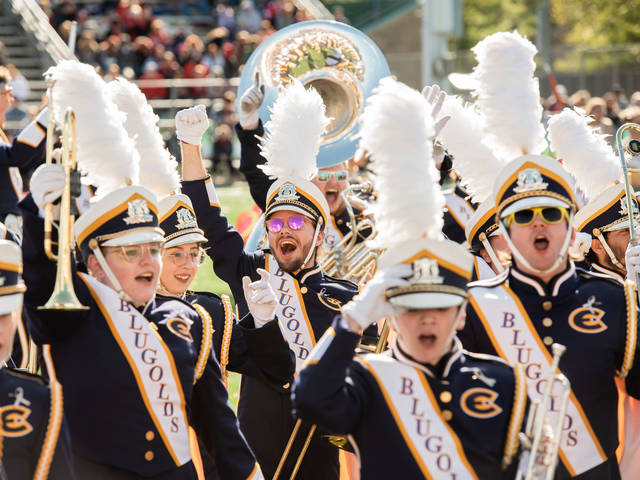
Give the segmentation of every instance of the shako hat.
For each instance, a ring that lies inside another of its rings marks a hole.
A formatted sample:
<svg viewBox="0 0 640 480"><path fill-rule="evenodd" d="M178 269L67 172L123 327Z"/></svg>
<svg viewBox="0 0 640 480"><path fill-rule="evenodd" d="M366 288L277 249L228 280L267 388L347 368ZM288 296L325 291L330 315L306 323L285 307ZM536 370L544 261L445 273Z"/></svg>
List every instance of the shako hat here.
<svg viewBox="0 0 640 480"><path fill-rule="evenodd" d="M16 243L6 240L0 240L0 315L5 315L17 310L21 307L23 299L23 294L27 290L21 276L22 272L22 253L20 248Z"/></svg>
<svg viewBox="0 0 640 480"><path fill-rule="evenodd" d="M190 198L183 194L177 194L166 197L160 201L159 208L160 226L164 233L166 242L164 247L168 248L188 243L204 243L208 241L203 232L198 226L197 219Z"/></svg>

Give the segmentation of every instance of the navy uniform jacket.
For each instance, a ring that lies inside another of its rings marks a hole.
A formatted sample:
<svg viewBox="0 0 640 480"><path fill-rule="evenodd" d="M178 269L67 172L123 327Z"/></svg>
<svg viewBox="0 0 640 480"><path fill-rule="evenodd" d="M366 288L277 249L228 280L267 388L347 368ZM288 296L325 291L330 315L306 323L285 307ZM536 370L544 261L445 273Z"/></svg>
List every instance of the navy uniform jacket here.
<svg viewBox="0 0 640 480"><path fill-rule="evenodd" d="M63 386L70 429L74 445L74 455L98 464L107 465L148 478L193 479L196 471L191 460L177 467L141 395L136 378L97 302L80 276L74 273L73 278L75 291L81 303L89 307L88 311L61 314L38 311L37 306L44 304L52 292L55 275L55 264L47 259L43 251L43 221L37 217L37 209L30 195L21 202L25 234L23 243L24 279L29 291L25 295L25 308L29 311L30 330L37 344L51 344L51 352L58 378ZM237 421L227 402L227 394L217 362L211 353L195 385L197 357L193 339L183 328L176 328L166 319L180 319L186 323L199 321L199 315L187 302L174 298L163 302L152 300L143 310L145 318L156 325L156 330L174 362L179 384L183 393L187 420L210 455L218 459L217 465L221 478L245 480L256 466L251 453L238 429ZM121 301L122 308L134 309L131 305Z"/></svg>
<svg viewBox="0 0 640 480"><path fill-rule="evenodd" d="M182 192L190 197L200 226L209 242L204 247L213 261L215 273L229 285L236 301L241 320L248 312L242 288L242 277L248 275L253 281L260 279L256 269L265 267L267 251L245 252L242 236L227 223L227 219L222 215L217 199L209 196L206 188L213 189L210 177L200 180L182 182ZM290 384L286 383L277 387L253 377L243 376L238 411L241 427L260 464L266 479L272 477L294 424L289 396ZM316 266L293 275L301 286L300 290L315 338L319 339L329 326L342 304L350 300L358 292L355 284L325 276ZM321 442L315 442L316 434L303 464L300 478L326 480L338 477L337 451Z"/></svg>
<svg viewBox="0 0 640 480"><path fill-rule="evenodd" d="M0 368L0 421L2 444L0 448L0 465L4 466L8 479L18 479L45 478L63 480L75 478L71 450L71 442L67 423L64 417L62 389L56 381L50 389L41 377L20 371L7 368Z"/></svg>
<svg viewBox="0 0 640 480"><path fill-rule="evenodd" d="M269 178L258 166L265 163L266 159L261 155L260 151L258 137L264 136L264 130L261 119L257 128L253 130L244 130L238 122L235 127L241 146L241 158L239 170L243 173L248 183L251 195L254 201L264 213L265 207L267 193L270 187L275 180ZM337 216L331 215L330 218L334 228L343 236L350 232L350 219L347 210L345 209ZM358 235L356 243L364 241L371 233L371 229L363 229ZM354 207L353 209L357 219L362 218L362 211Z"/></svg>
<svg viewBox="0 0 640 480"><path fill-rule="evenodd" d="M388 393L382 391L377 380L365 363L381 357L393 358L398 366L406 365L418 369L418 374L428 385L446 422L459 438L469 463L480 479L498 479L505 475L502 466L504 460L511 478L516 465L517 435L521 428L526 406L526 396L522 369L514 370L496 357L472 354L462 351L460 344L456 339L453 349L436 366L424 365L414 361L397 347L381 355L371 354L354 358L354 350L358 341L358 335L350 331L345 320L340 317L334 321L335 336L318 362L310 362L296 377L292 398L296 414L337 433L350 435L359 452L362 479L414 479L425 478L391 412ZM424 448L436 451L438 438L420 418L421 409L414 400L413 424L424 438ZM490 406L497 413L489 415L486 403L482 412L474 410L474 400L464 401L474 391L495 395ZM403 383L402 395L410 395L413 389ZM439 466L446 467L447 459L440 459ZM516 383L521 393L516 403Z"/></svg>
<svg viewBox="0 0 640 480"><path fill-rule="evenodd" d="M23 195L22 174L36 168L39 164L44 162L46 140L46 127L33 120L11 143L0 129L0 220L4 220L5 215L10 214L21 215L17 204Z"/></svg>
<svg viewBox="0 0 640 480"><path fill-rule="evenodd" d="M640 399L640 368L637 343L633 334L637 332L637 309L633 294L627 295L621 285L610 278L576 268L571 264L569 268L555 277L545 286L536 277L525 275L514 267L493 279L472 283L465 327L459 336L465 348L470 351L497 354L479 316L487 314L478 310L476 298L496 290L502 285L507 285L520 301L545 347L551 353L551 343L556 342L566 346L567 350L560 360L560 369L569 379L574 393L580 403L605 455L609 460L583 473L579 478L590 479L616 478L617 468L615 453L618 443L617 401L618 395L614 378L623 367L626 350L632 360L625 382L628 394ZM506 310L485 320L499 326L509 323L512 313ZM556 478L569 478L568 472L560 461ZM528 376L535 375L535 368L524 368ZM527 352L521 352L523 356L521 363L528 365Z"/></svg>
<svg viewBox="0 0 640 480"><path fill-rule="evenodd" d="M469 194L460 186L459 182L457 182L454 189L449 192L444 192L445 196L446 208L444 214L444 223L442 231L447 238L461 244L466 241L466 236L465 231L466 225L476 208L468 198Z"/></svg>
<svg viewBox="0 0 640 480"><path fill-rule="evenodd" d="M271 321L259 328L255 328L252 315L248 315L241 322L237 322L230 305L226 306L218 295L207 292L198 292L188 291L185 298L188 302L202 307L210 317L212 325L212 334L211 345L219 364L229 371L255 377L278 386L291 382L295 369L295 361L278 325L277 320ZM193 333L195 345L203 345L203 328L197 328L194 323Z"/></svg>

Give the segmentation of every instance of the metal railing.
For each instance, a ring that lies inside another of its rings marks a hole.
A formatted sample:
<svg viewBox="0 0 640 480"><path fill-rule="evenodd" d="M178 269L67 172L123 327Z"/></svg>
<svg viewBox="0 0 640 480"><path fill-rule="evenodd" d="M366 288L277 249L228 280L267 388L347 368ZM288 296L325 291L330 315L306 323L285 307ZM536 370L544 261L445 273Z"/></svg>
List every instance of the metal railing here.
<svg viewBox="0 0 640 480"><path fill-rule="evenodd" d="M31 32L38 43L38 47L44 50L55 64L62 60L76 58L64 41L50 24L49 19L36 0L10 0L12 9L17 15L21 17L21 24L27 32Z"/></svg>

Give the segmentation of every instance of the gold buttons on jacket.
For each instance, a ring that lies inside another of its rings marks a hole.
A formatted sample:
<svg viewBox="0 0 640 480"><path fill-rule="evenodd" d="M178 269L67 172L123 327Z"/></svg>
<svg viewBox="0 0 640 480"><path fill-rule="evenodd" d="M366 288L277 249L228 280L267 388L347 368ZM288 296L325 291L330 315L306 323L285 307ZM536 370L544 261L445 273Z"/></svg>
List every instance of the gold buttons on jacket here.
<svg viewBox="0 0 640 480"><path fill-rule="evenodd" d="M341 219L338 219L337 222L338 225L341 225L345 222Z"/></svg>
<svg viewBox="0 0 640 480"><path fill-rule="evenodd" d="M300 290L302 294L306 294L308 291L307 287L303 286Z"/></svg>
<svg viewBox="0 0 640 480"><path fill-rule="evenodd" d="M543 326L546 327L550 327L552 324L553 323L551 318L547 317L545 317L542 321Z"/></svg>
<svg viewBox="0 0 640 480"><path fill-rule="evenodd" d="M552 337L549 336L545 336L543 340L544 344L548 346L552 344L553 342L553 341Z"/></svg>
<svg viewBox="0 0 640 480"><path fill-rule="evenodd" d="M547 311L551 310L552 306L552 302L550 301L544 301L542 304L542 306L543 310Z"/></svg>
<svg viewBox="0 0 640 480"><path fill-rule="evenodd" d="M440 401L444 403L449 403L452 399L452 394L448 391L443 391L440 395Z"/></svg>
<svg viewBox="0 0 640 480"><path fill-rule="evenodd" d="M151 461L154 459L154 455L153 451L146 451L144 455L145 460L150 461Z"/></svg>
<svg viewBox="0 0 640 480"><path fill-rule="evenodd" d="M152 441L155 437L155 433L153 431L149 430L150 431L147 431L145 435L145 439L148 441Z"/></svg>
<svg viewBox="0 0 640 480"><path fill-rule="evenodd" d="M452 419L453 415L451 411L449 410L443 410L442 412L442 416L445 421L449 421Z"/></svg>

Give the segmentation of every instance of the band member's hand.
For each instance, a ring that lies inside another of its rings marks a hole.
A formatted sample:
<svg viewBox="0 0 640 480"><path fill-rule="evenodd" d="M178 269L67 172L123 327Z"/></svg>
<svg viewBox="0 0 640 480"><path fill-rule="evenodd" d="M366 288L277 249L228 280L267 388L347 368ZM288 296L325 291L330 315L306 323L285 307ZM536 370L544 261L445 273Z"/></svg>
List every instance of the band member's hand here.
<svg viewBox="0 0 640 480"><path fill-rule="evenodd" d="M202 136L209 126L209 120L207 116L205 105L198 105L196 106L181 110L177 113L175 118L177 138L181 141L193 145L201 145L201 140Z"/></svg>
<svg viewBox="0 0 640 480"><path fill-rule="evenodd" d="M259 121L258 110L264 99L264 85L261 85L259 73L256 73L254 85L241 96L240 103L239 121L242 128L246 130L252 130L257 128Z"/></svg>
<svg viewBox="0 0 640 480"><path fill-rule="evenodd" d="M569 252L572 258L582 261L591 248L592 239L591 235L585 232L577 232L575 239L573 243L569 248Z"/></svg>
<svg viewBox="0 0 640 480"><path fill-rule="evenodd" d="M245 299L250 312L253 317L256 328L259 328L275 318L277 299L275 292L270 283L270 273L263 269L256 269L261 279L252 283L248 276L244 276L242 280Z"/></svg>
<svg viewBox="0 0 640 480"><path fill-rule="evenodd" d="M627 273L627 278L636 282L639 274L640 276L640 245L633 246L629 244L626 251L625 258L625 262Z"/></svg>
<svg viewBox="0 0 640 480"><path fill-rule="evenodd" d="M35 203L42 210L46 205L55 201L61 197L66 183L66 177L63 165L55 163L43 164L36 169L31 178L30 185L30 190Z"/></svg>
<svg viewBox="0 0 640 480"><path fill-rule="evenodd" d="M397 311L386 299L385 292L391 288L409 285L407 278L412 275L412 265L397 265L377 272L375 276L366 284L362 291L355 296L351 301L342 307L342 314L348 320L356 322L362 330L366 329L369 325L383 317L393 316Z"/></svg>
<svg viewBox="0 0 640 480"><path fill-rule="evenodd" d="M434 139L437 137L451 117L449 116L440 116L440 110L441 110L447 95L437 84L424 87L422 91L423 96L432 107L431 114L435 123L434 126Z"/></svg>

